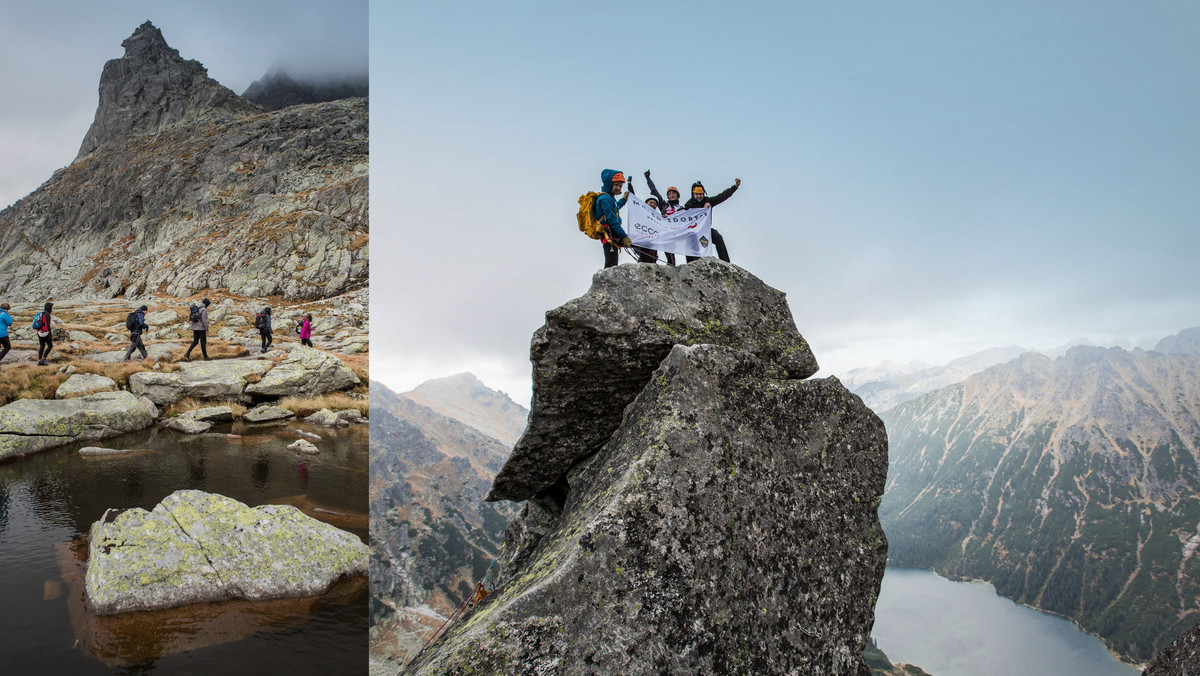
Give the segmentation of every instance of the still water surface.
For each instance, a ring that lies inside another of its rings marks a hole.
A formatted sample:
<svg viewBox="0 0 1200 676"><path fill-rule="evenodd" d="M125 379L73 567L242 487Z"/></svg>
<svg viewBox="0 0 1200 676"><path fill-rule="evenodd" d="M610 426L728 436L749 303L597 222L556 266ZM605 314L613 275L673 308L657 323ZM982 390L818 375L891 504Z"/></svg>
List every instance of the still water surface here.
<svg viewBox="0 0 1200 676"><path fill-rule="evenodd" d="M902 662L917 665L935 676L1010 676L1014 674L1066 676L1136 676L1141 670L1116 660L1097 637L1086 634L1068 620L1023 606L997 595L991 585L980 582L953 582L927 570L887 568L882 584L872 636L893 663Z"/></svg>
<svg viewBox="0 0 1200 676"><path fill-rule="evenodd" d="M189 488L227 495L252 506L270 503L290 504L367 539L368 446L367 425L332 431L294 422L285 426L251 427L232 422L214 426L210 433L192 437L165 430L144 431L88 445L145 450L128 456L80 458L77 444L0 464L0 674L136 674L217 673L351 674L367 672L367 597L364 583L345 584L317 599L289 602L204 604L156 614L138 613L98 619L84 610L81 600L79 541L109 507L150 509L174 490ZM321 434L320 455L298 455L284 447L297 438L296 429Z"/></svg>

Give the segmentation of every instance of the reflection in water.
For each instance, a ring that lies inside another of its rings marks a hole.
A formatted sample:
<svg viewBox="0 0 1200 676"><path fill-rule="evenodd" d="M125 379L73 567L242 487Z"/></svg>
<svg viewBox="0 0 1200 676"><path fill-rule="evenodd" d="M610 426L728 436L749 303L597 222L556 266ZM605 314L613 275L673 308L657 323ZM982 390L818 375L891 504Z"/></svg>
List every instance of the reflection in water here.
<svg viewBox="0 0 1200 676"><path fill-rule="evenodd" d="M82 599L82 569L64 565L63 548L84 538L90 527L107 509L152 508L175 489L196 488L226 495L250 505L295 504L308 514L367 539L367 426L329 431L298 423L263 430L227 422L219 433L190 438L174 433L136 433L102 442L107 447L148 449L119 456L79 457L76 445L0 463L0 637L0 673L134 674L139 673L227 673L265 662L297 676L308 673L366 673L367 594L327 595L301 603L278 604L271 613L249 603L240 615L225 616L226 604L208 604L205 611L194 605L149 619L133 614L112 622L90 622ZM299 463L296 454L286 448L297 428L321 432L320 455L303 457L304 470L271 472L272 463ZM227 437L253 430L254 436Z"/></svg>
<svg viewBox="0 0 1200 676"><path fill-rule="evenodd" d="M266 454L261 452L257 454L256 460L251 471L251 479L254 485L260 490L266 487L270 474L270 463Z"/></svg>
<svg viewBox="0 0 1200 676"><path fill-rule="evenodd" d="M297 470L301 488L306 491L308 487L308 479L309 475L308 468L308 459L300 458L297 465Z"/></svg>

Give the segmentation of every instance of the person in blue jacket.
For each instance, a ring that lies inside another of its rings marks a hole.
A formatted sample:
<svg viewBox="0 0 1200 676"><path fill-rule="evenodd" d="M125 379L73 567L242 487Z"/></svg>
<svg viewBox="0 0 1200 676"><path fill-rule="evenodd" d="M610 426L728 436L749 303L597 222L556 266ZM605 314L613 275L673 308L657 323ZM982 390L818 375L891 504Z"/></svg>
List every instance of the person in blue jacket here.
<svg viewBox="0 0 1200 676"><path fill-rule="evenodd" d="M11 348L11 344L8 332L14 321L8 312L11 306L8 302L0 303L0 349L0 361L7 355Z"/></svg>
<svg viewBox="0 0 1200 676"><path fill-rule="evenodd" d="M595 201L594 206L596 219L608 228L611 240L603 243L605 262L605 268L618 265L618 247L629 247L633 245L623 228L619 210L626 204L627 195L618 200L616 197L625 186L625 179L622 172L606 168L602 173L602 193Z"/></svg>

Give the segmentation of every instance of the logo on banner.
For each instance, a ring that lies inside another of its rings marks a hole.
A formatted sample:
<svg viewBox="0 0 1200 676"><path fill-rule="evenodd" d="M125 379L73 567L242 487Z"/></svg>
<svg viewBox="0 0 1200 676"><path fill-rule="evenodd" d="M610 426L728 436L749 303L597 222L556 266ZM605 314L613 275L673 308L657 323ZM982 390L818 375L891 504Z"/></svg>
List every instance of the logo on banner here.
<svg viewBox="0 0 1200 676"><path fill-rule="evenodd" d="M699 239L699 243L704 247L706 247L709 245L709 241L707 237L701 236ZM694 227L696 226L692 226L690 227Z"/></svg>

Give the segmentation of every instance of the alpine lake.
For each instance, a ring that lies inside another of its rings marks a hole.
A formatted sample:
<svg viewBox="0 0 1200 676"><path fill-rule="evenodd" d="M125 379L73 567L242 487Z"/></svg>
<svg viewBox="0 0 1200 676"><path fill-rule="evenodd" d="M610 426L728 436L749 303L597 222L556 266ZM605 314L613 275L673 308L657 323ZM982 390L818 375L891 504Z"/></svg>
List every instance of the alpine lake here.
<svg viewBox="0 0 1200 676"><path fill-rule="evenodd" d="M0 463L0 663L0 674L35 674L359 674L368 670L368 597L365 577L346 579L319 597L254 602L235 600L100 617L88 610L83 594L87 533L109 508L151 508L178 489L196 489L228 496L249 505L289 504L318 519L368 539L368 425L329 430L297 421L260 425L224 423L193 437L157 427L97 442L79 443ZM298 431L321 435L318 455L301 455L285 447L300 437ZM88 445L136 451L115 456L81 457L77 449Z"/></svg>
<svg viewBox="0 0 1200 676"><path fill-rule="evenodd" d="M876 609L872 638L893 663L910 663L936 676L1009 676L1015 674L1066 676L1137 676L1141 669L1118 660L1097 637L1086 633L1068 619L1024 606L996 594L992 586L983 582L954 582L927 570L886 568Z"/></svg>

